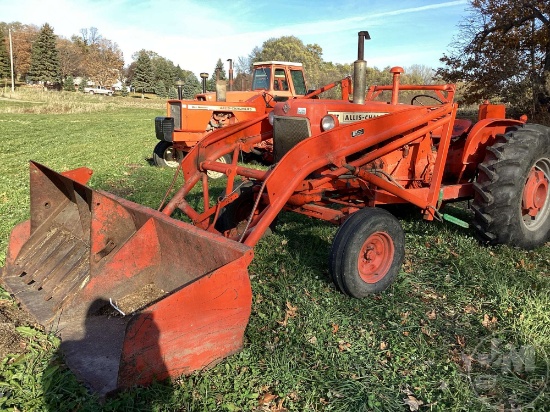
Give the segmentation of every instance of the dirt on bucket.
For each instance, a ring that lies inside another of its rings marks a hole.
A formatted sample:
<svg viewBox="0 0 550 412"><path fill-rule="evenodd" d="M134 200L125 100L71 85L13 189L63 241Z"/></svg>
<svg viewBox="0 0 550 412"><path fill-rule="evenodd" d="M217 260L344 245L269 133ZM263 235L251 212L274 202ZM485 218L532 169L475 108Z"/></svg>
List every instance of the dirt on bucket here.
<svg viewBox="0 0 550 412"><path fill-rule="evenodd" d="M23 353L25 350L27 345L26 340L17 332L16 328L20 326L30 326L39 329L43 329L34 322L30 315L20 308L18 306L14 301L7 299L0 299L0 360L4 359L7 355Z"/></svg>

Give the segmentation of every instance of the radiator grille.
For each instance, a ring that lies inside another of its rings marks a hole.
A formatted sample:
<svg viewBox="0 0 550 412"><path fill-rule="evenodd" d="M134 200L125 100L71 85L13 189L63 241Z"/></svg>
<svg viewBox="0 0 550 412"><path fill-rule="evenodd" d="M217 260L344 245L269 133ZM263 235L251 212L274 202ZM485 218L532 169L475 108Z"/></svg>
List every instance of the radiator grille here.
<svg viewBox="0 0 550 412"><path fill-rule="evenodd" d="M174 126L176 130L181 130L185 127L182 123L182 107L181 102L177 101L173 101L175 102L170 102L170 115L174 120Z"/></svg>
<svg viewBox="0 0 550 412"><path fill-rule="evenodd" d="M311 135L311 130L308 118L279 117L275 115L273 127L274 155L275 162L277 162L291 149L297 144Z"/></svg>
<svg viewBox="0 0 550 412"><path fill-rule="evenodd" d="M172 139L174 128L174 119L171 117L155 117L155 132L157 139L172 142L173 138Z"/></svg>

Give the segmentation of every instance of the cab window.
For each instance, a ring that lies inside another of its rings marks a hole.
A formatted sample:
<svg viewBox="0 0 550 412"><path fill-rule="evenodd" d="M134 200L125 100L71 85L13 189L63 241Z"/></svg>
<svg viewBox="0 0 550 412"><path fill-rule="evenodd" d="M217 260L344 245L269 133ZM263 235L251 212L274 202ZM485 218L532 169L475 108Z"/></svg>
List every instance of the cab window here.
<svg viewBox="0 0 550 412"><path fill-rule="evenodd" d="M252 90L269 90L270 86L271 70L268 68L255 68L253 75Z"/></svg>
<svg viewBox="0 0 550 412"><path fill-rule="evenodd" d="M280 68L276 68L278 69L275 69L274 80L274 90L277 91L288 91L289 89L288 83L284 69Z"/></svg>
<svg viewBox="0 0 550 412"><path fill-rule="evenodd" d="M305 81L302 70L291 70L291 75L296 95L305 95L306 93L306 88Z"/></svg>

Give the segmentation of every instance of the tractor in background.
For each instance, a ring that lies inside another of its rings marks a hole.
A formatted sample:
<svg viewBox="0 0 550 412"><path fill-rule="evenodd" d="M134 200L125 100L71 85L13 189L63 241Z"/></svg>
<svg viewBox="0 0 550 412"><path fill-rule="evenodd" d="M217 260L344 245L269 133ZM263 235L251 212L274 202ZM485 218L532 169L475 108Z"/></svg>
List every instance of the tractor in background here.
<svg viewBox="0 0 550 412"><path fill-rule="evenodd" d="M307 91L302 63L276 61L253 63L252 84L250 91L226 91L226 81L216 81L216 92L206 92L203 78L203 93L197 94L194 100L182 100L182 87L178 85L178 100L167 100L166 116L155 118L155 134L159 141L153 150L153 163L161 167L177 167L183 158L204 136L213 131L236 123L260 117L265 120L249 131L254 136L262 136L261 143L251 148L251 152L267 163L272 163L271 125L267 121L266 115L271 111L275 102L307 95L311 98L318 96L320 93L338 85L342 86L342 99L348 99L351 83L349 77L314 91ZM223 163L230 163L232 159L229 153L216 160ZM220 174L212 171L208 174L212 178L220 177ZM232 70L228 84L232 85Z"/></svg>

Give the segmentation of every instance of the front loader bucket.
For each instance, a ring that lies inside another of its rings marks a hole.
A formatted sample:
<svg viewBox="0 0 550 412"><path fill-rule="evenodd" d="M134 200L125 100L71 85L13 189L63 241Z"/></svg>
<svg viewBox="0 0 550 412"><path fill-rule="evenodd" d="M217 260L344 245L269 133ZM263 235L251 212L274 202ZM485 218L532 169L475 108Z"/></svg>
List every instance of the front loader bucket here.
<svg viewBox="0 0 550 412"><path fill-rule="evenodd" d="M60 174L31 161L31 218L15 227L11 234L5 266L1 274L2 283L35 319L48 330L58 333L61 338L61 348L68 366L93 391L102 396L112 391L184 374L213 365L241 348L251 309L251 290L247 269L253 255L251 248L174 219L162 213L86 186L81 172Z"/></svg>

